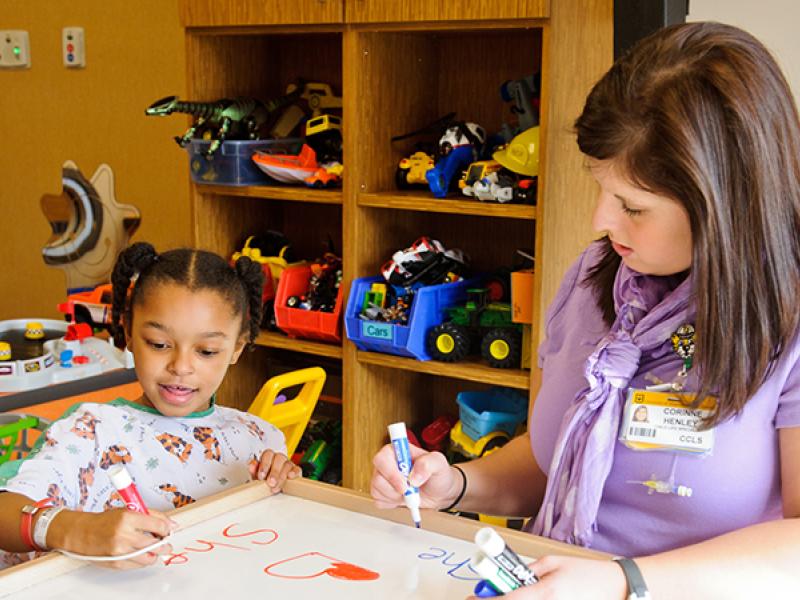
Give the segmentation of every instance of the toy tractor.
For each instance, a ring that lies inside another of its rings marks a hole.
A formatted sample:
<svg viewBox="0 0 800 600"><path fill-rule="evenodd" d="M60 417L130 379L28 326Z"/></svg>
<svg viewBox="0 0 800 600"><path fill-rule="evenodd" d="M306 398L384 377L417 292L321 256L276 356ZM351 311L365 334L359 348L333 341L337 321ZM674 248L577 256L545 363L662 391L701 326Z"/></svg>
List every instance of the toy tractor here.
<svg viewBox="0 0 800 600"><path fill-rule="evenodd" d="M466 305L446 309L449 320L429 330L427 337L427 350L433 359L448 362L455 362L464 359L474 348L479 347L481 355L495 368L516 368L520 367L522 330L521 325L512 322L512 310L508 303L488 302L488 288L468 289L468 299Z"/></svg>

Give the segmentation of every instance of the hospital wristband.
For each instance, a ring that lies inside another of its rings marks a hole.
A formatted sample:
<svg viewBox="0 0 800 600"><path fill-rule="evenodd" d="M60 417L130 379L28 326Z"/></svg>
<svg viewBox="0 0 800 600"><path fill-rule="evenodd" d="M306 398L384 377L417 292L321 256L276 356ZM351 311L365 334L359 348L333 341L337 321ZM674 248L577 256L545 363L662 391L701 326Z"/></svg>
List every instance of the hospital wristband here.
<svg viewBox="0 0 800 600"><path fill-rule="evenodd" d="M446 512L451 510L455 508L463 498L465 494L467 487L467 478L465 473L459 466L455 465L450 465L455 469L461 474L462 480L462 487L460 492L452 503L448 507L441 509L442 512Z"/></svg>
<svg viewBox="0 0 800 600"><path fill-rule="evenodd" d="M22 540L30 549L41 552L42 548L38 547L33 538L33 517L42 509L52 505L52 500L49 498L37 501L33 504L26 504L21 509L20 534Z"/></svg>
<svg viewBox="0 0 800 600"><path fill-rule="evenodd" d="M55 517L62 511L64 507L49 507L44 510L34 524L33 533L33 540L36 546L44 550L48 550L49 548L46 542L47 534L50 525Z"/></svg>

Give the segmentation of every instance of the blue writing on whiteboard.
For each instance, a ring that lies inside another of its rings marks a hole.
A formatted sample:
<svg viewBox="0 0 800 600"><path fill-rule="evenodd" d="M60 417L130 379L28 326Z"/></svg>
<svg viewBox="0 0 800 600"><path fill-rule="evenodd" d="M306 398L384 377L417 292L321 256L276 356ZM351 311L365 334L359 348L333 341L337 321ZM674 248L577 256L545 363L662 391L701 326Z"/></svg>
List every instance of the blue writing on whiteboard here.
<svg viewBox="0 0 800 600"><path fill-rule="evenodd" d="M438 547L429 547L429 552L425 552L418 554L418 558L422 560L441 560L441 564L446 567L452 567L447 572L447 574L457 580L470 581L479 581L481 578L470 565L470 559L468 558L462 561L455 557L455 553Z"/></svg>

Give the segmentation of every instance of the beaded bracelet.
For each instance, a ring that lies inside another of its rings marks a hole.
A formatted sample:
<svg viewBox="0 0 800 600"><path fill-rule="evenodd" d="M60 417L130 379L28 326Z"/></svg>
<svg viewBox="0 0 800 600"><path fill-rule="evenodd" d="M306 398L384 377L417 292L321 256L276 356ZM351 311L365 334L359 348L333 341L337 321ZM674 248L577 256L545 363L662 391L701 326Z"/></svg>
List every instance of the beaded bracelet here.
<svg viewBox="0 0 800 600"><path fill-rule="evenodd" d="M465 494L467 487L467 478L465 473L459 466L455 465L450 465L454 468L460 473L463 481L461 490L453 502L447 507L441 510L442 512L446 512L451 510L455 508L463 498Z"/></svg>

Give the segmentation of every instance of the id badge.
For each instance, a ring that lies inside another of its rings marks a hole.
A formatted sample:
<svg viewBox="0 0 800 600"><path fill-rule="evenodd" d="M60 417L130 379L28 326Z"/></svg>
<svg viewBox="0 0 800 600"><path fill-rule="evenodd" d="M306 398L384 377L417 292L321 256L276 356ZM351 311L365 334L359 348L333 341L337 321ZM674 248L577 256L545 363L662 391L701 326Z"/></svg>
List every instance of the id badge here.
<svg viewBox="0 0 800 600"><path fill-rule="evenodd" d="M621 426L619 439L628 447L638 450L668 450L704 454L710 453L713 447L714 439L714 429L700 431L701 423L715 413L717 401L715 397L707 397L697 408L687 405L695 399L694 394L683 393L679 394L632 388L629 389Z"/></svg>

